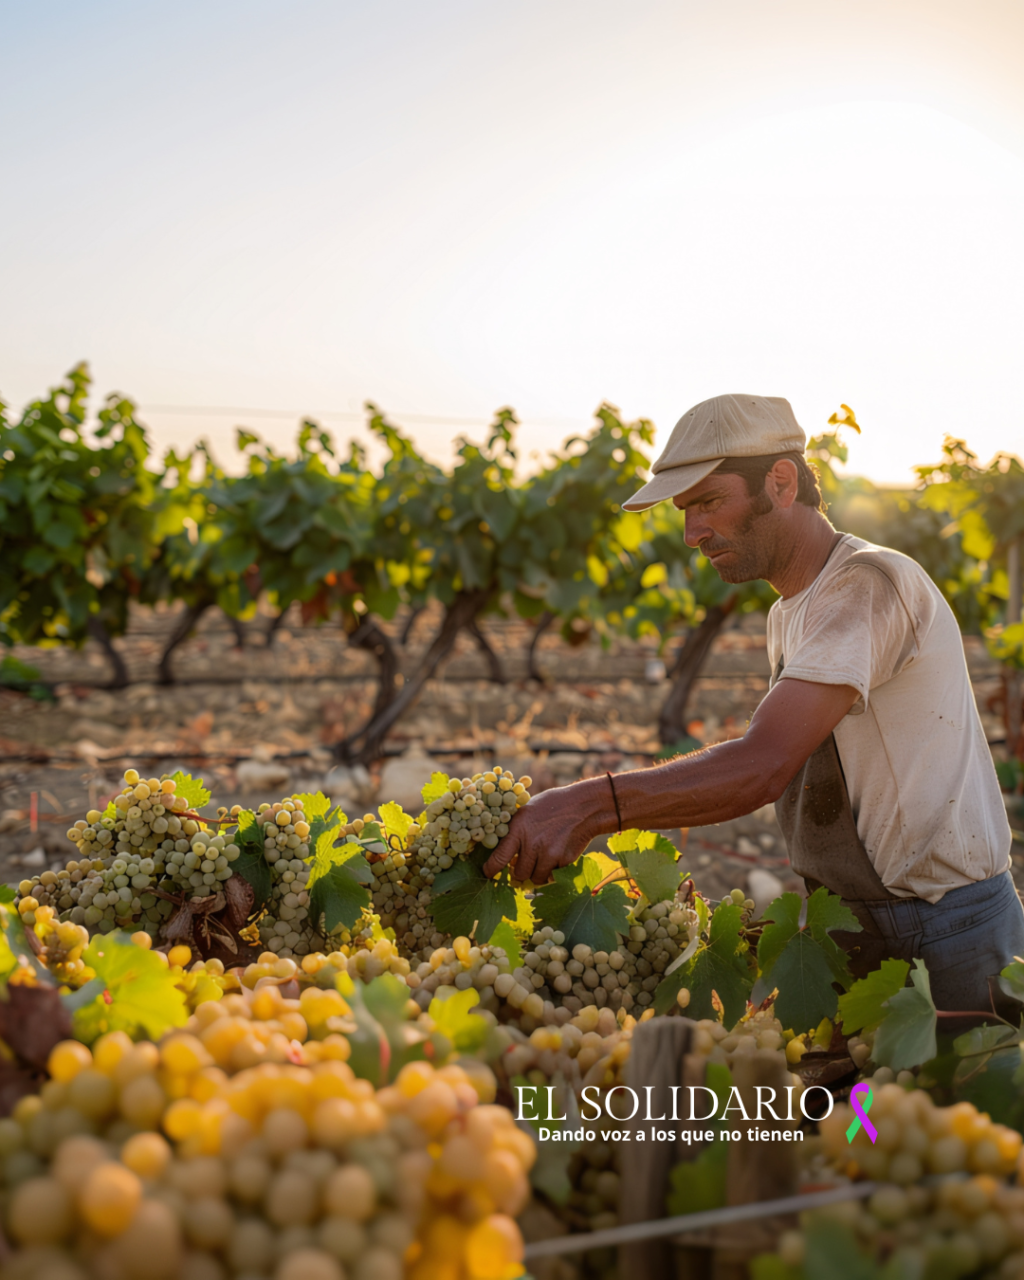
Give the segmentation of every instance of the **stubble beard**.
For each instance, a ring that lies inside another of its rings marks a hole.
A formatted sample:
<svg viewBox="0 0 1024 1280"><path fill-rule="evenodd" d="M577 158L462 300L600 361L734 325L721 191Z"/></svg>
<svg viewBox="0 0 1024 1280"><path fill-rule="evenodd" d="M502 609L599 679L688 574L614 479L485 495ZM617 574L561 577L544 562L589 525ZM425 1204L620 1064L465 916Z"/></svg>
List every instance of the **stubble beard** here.
<svg viewBox="0 0 1024 1280"><path fill-rule="evenodd" d="M725 546L729 553L728 558L719 563L712 562L720 578L726 583L737 584L762 579L770 581L775 561L775 543L773 523L764 519L775 511L768 494L763 493L751 499L749 510L734 536ZM716 548L711 544L712 552Z"/></svg>

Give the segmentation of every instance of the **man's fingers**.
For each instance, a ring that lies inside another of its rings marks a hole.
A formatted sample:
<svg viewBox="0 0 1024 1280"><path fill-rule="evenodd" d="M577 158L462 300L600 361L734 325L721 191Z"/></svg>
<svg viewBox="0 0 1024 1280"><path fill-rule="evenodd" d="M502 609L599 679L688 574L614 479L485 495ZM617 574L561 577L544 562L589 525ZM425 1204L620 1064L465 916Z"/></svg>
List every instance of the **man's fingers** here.
<svg viewBox="0 0 1024 1280"><path fill-rule="evenodd" d="M501 841L484 865L483 870L485 876L490 877L494 876L511 862L518 849L518 842L511 833Z"/></svg>
<svg viewBox="0 0 1024 1280"><path fill-rule="evenodd" d="M528 846L520 848L516 862L515 873L517 879L535 881L534 871L537 861L537 853Z"/></svg>

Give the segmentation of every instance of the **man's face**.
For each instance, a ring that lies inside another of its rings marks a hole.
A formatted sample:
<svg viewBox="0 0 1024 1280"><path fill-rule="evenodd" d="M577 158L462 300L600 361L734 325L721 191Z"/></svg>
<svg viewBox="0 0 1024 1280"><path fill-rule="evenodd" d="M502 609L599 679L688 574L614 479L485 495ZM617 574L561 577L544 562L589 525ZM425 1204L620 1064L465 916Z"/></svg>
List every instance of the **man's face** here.
<svg viewBox="0 0 1024 1280"><path fill-rule="evenodd" d="M742 475L714 473L672 500L674 505L685 512L685 538L688 545L699 548L726 583L738 583L769 577L773 566L776 540L776 509L765 491L752 498Z"/></svg>

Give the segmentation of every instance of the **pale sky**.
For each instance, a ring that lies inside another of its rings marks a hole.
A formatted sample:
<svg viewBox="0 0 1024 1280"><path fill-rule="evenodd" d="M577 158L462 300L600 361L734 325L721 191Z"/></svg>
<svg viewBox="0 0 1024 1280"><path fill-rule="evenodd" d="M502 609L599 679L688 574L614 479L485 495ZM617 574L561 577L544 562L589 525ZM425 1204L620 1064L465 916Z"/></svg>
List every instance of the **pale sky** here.
<svg viewBox="0 0 1024 1280"><path fill-rule="evenodd" d="M235 424L245 423L285 446L300 412L318 416L342 438L361 432L361 403L373 398L435 458L505 403L521 414L523 450L544 449L587 424L602 398L656 422L661 441L690 404L723 391L787 396L810 435L843 400L855 407L866 434L851 444L851 469L885 482L906 482L912 464L937 458L944 432L962 435L985 460L998 448L1024 453L1024 409L1019 381L1024 330L1024 9L1018 0L696 0L483 0L338 0L0 3L0 395L18 409L83 357L92 363L98 393L117 389L137 399L161 446L206 435L227 462Z"/></svg>

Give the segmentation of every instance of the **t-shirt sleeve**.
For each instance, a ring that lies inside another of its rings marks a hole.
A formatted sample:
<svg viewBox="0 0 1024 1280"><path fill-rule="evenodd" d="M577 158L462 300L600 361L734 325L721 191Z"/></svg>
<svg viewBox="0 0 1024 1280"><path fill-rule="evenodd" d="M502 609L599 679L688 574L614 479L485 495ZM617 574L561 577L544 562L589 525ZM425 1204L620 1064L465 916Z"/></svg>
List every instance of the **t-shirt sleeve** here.
<svg viewBox="0 0 1024 1280"><path fill-rule="evenodd" d="M842 684L854 687L861 696L851 709L851 715L865 711L871 691L896 676L918 652L912 619L892 582L882 571L864 564L838 569L810 603L799 643L792 654L786 654L783 678L800 679L815 683Z"/></svg>

